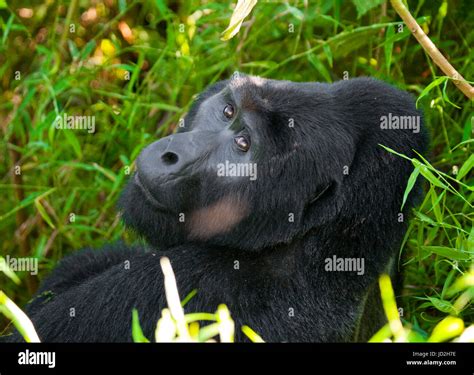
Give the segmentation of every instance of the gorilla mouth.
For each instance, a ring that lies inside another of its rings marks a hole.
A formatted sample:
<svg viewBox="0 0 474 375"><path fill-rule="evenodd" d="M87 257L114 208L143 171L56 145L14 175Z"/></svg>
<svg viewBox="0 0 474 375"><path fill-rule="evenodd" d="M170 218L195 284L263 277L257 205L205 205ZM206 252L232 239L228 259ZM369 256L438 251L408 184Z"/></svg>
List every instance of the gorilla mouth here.
<svg viewBox="0 0 474 375"><path fill-rule="evenodd" d="M169 209L159 202L158 201L150 192L145 186L140 179L138 172L134 174L134 182L140 189L145 196L145 197L150 203L155 208L161 211L169 211Z"/></svg>

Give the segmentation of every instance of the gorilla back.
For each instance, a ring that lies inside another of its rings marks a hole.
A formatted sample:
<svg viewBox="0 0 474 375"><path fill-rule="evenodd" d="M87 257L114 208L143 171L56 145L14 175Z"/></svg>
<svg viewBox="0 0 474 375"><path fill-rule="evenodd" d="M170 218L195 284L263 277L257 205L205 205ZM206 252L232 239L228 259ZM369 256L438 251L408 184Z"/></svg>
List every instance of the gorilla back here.
<svg viewBox="0 0 474 375"><path fill-rule="evenodd" d="M427 139L420 111L416 110L412 96L375 79L361 78L328 84L280 81L240 75L213 85L199 95L177 133L156 141L145 148L136 161L137 170L126 186L119 203L125 224L147 239L147 246L127 246L120 242L98 250L87 249L65 258L45 281L27 310L42 340L50 342L130 342L132 309L137 308L145 335L151 338L162 310L166 305L159 259L165 255L170 258L182 297L194 289L198 292L186 305L185 312L213 312L221 302L228 306L236 323L236 340L245 340L240 331L241 324L249 325L267 341L312 341L316 342L365 341L384 324L377 283L380 273L394 274L397 253L406 228L408 212L421 192L418 186L412 191L404 208L400 211L403 195L412 167L409 162L386 151L381 144L411 157L426 151ZM17 333L10 340L20 340Z"/></svg>

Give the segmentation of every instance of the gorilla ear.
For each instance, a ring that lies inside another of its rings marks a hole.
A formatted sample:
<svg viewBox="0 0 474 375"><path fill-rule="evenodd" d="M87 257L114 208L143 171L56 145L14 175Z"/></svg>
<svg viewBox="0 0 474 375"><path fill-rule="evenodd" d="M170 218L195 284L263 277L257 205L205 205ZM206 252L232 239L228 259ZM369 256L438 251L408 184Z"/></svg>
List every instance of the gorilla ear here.
<svg viewBox="0 0 474 375"><path fill-rule="evenodd" d="M318 152L324 156L325 160L318 164L318 176L314 179L319 182L316 188L305 205L305 215L311 216L314 211L316 215L324 215L323 210L329 210L329 215L324 216L332 216L331 212L336 212L331 207L340 207L344 199L343 188L348 182L349 173L357 162L358 144L358 140L348 135L343 136L337 130L326 135L323 149ZM338 142L333 140L339 140Z"/></svg>
<svg viewBox="0 0 474 375"><path fill-rule="evenodd" d="M334 183L328 183L325 187L318 189L314 195L314 199L313 197L308 203L307 206L309 206L313 204L318 200L323 197L324 194L330 189L333 184Z"/></svg>
<svg viewBox="0 0 474 375"><path fill-rule="evenodd" d="M337 200L343 197L338 197L337 193L338 191L338 183L334 181L318 188L314 194L312 199L306 203L303 212L303 223L307 223L313 226L324 224L334 218L337 213L337 208L341 206Z"/></svg>
<svg viewBox="0 0 474 375"><path fill-rule="evenodd" d="M330 158L330 163L320 164L320 176L318 185L305 204L302 217L303 223L312 227L325 224L333 220L339 213L344 206L347 198L346 190L348 181L349 170L352 170L356 161L356 156L358 149L357 141L352 141L352 137L340 137L335 133L327 137L327 139L341 139L346 142L333 143L327 142L324 149L321 153L324 155L337 155L337 158Z"/></svg>

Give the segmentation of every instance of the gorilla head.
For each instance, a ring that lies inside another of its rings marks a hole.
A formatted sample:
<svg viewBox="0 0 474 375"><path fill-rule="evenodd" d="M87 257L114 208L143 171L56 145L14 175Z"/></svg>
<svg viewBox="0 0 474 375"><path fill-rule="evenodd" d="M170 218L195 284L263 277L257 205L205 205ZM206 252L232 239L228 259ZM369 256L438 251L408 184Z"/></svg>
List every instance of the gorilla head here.
<svg viewBox="0 0 474 375"><path fill-rule="evenodd" d="M125 222L147 238L152 245L169 246L192 242L245 250L255 250L290 242L313 228L329 225L348 217L352 220L365 220L369 214L362 212L371 199L383 209L399 207L401 195L410 171L409 162L393 158L377 144L383 144L409 154L420 142L412 131L400 131L396 134L380 129L380 117L387 114L387 103L403 112L412 111L412 100L409 95L370 79L359 79L332 84L302 83L264 79L250 76L236 75L231 79L214 84L198 97L177 133L153 142L141 152L136 163L137 171L123 193L120 204ZM396 183L396 187L383 185Z"/></svg>

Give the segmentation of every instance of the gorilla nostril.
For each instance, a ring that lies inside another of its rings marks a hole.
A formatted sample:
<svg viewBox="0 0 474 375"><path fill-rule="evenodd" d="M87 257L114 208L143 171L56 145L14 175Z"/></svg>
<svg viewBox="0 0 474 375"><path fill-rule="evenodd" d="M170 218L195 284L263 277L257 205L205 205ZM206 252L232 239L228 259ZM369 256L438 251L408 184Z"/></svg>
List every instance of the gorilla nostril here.
<svg viewBox="0 0 474 375"><path fill-rule="evenodd" d="M165 152L161 157L163 162L167 165L172 165L177 163L179 158L178 159L178 155L172 152Z"/></svg>

